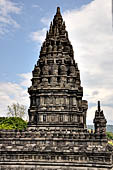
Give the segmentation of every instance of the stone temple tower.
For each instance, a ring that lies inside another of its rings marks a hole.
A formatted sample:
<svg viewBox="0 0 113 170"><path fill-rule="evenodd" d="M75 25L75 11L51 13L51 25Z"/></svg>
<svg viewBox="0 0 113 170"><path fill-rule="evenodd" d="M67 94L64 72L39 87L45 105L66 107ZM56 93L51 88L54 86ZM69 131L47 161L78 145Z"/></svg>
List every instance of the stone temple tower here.
<svg viewBox="0 0 113 170"><path fill-rule="evenodd" d="M69 40L65 25L60 12L60 8L58 7L52 23L50 24L50 28L46 35L46 38L41 48L39 59L33 70L32 86L28 90L30 97L29 119L28 128L24 130L0 130L0 170L113 170L113 148L108 143L106 135L106 120L103 112L100 108L100 102L98 102L98 108L95 113L94 124L95 130L88 131L86 125L86 116L88 105L86 100L82 100L83 94L83 88L81 87L80 74L77 64L75 61L74 56L73 48Z"/></svg>
<svg viewBox="0 0 113 170"><path fill-rule="evenodd" d="M68 33L66 30L65 22L63 20L60 12L60 8L58 6L57 12L53 20L50 25L50 28L46 35L46 38L41 48L39 59L33 71L32 85L28 91L30 95L30 100L31 102L29 112L29 126L48 126L70 128L82 129L86 128L86 121L87 101L82 100L83 94L83 88L81 87L80 74L77 63L75 62L73 48L70 42L68 37Z"/></svg>
<svg viewBox="0 0 113 170"><path fill-rule="evenodd" d="M106 132L106 124L107 122L103 113L103 110L101 110L100 105L100 101L98 101L98 110L96 110L95 115L94 121L95 133L104 132Z"/></svg>

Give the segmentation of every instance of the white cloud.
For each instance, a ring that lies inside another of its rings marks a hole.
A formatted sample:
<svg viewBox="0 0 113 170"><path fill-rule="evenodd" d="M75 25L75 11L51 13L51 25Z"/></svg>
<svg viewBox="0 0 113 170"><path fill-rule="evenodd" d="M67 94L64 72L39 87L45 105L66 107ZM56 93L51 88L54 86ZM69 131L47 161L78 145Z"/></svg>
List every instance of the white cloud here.
<svg viewBox="0 0 113 170"><path fill-rule="evenodd" d="M33 3L32 8L37 8L41 11L43 11L43 10L38 4L34 4Z"/></svg>
<svg viewBox="0 0 113 170"><path fill-rule="evenodd" d="M49 27L50 21L53 19L47 18L43 18L45 17L41 18L41 24L42 22L45 27L40 30L38 30L34 32L33 31L30 35L30 39L35 42L41 44L42 44L46 37L46 33Z"/></svg>
<svg viewBox="0 0 113 170"><path fill-rule="evenodd" d="M49 25L52 20L52 18L47 18L43 17L42 19L41 17L41 23L42 23L47 27L49 27Z"/></svg>
<svg viewBox="0 0 113 170"><path fill-rule="evenodd" d="M90 3L79 10L67 11L64 14L64 19L66 22L67 29L69 32L69 36L74 48L75 54L75 58L79 64L79 68L81 72L81 76L82 84L85 88L84 89L84 98L88 99L89 104L88 117L88 123L89 121L90 123L94 116L94 112L96 108L96 104L98 100L102 100L102 107L103 111L105 108L105 114L108 121L108 123L113 123L113 73L113 66L112 68L113 62L113 41L112 22L111 1L105 0L95 0Z"/></svg>
<svg viewBox="0 0 113 170"><path fill-rule="evenodd" d="M9 0L0 0L0 35L3 35L8 32L9 28L8 30L9 26L12 26L12 28L19 28L20 26L17 22L12 16L12 14L20 14L21 12L22 7L21 7L16 3L13 2Z"/></svg>
<svg viewBox="0 0 113 170"><path fill-rule="evenodd" d="M37 4L32 5L33 8L39 8L41 7Z"/></svg>
<svg viewBox="0 0 113 170"><path fill-rule="evenodd" d="M45 28L41 29L43 30L39 30L35 32L32 32L30 35L31 40L39 43L40 44L44 41L47 29Z"/></svg>
<svg viewBox="0 0 113 170"><path fill-rule="evenodd" d="M22 73L24 74L19 74L19 75L22 79L20 85L24 87L30 87L31 85L31 83L32 73Z"/></svg>
<svg viewBox="0 0 113 170"><path fill-rule="evenodd" d="M112 18L112 2L109 0L95 0L90 3L86 5L79 9L65 11L63 14L63 17L66 23L66 27L69 34L70 41L71 41L74 48L76 62L78 63L81 74L81 78L82 84L84 88L84 99L87 99L89 104L88 115L87 120L88 118L88 123L92 123L98 99L101 100L103 111L105 108L105 115L107 119L108 123L113 123L113 67L113 41ZM35 32L33 40L41 43L43 39L44 41L45 36L41 30ZM49 24L50 18L42 18L40 22L46 23L47 28Z"/></svg>
<svg viewBox="0 0 113 170"><path fill-rule="evenodd" d="M29 73L25 73L27 74L21 74L18 76L22 77L21 82L19 83L5 82L1 82L0 85L0 111L1 115L0 116L6 116L7 111L7 107L8 105L12 105L13 103L17 103L25 105L28 108L30 104L29 95L27 91L27 88L30 87L31 83L30 84L31 74ZM26 116L27 118L27 115Z"/></svg>

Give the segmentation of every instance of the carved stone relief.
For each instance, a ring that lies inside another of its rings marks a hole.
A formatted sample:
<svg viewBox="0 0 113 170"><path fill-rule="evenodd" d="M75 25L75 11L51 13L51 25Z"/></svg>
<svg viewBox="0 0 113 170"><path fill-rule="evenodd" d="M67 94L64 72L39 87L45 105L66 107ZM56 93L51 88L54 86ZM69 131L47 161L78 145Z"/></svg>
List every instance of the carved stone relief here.
<svg viewBox="0 0 113 170"><path fill-rule="evenodd" d="M45 75L49 75L49 66L48 65L44 65L42 69L42 74Z"/></svg>

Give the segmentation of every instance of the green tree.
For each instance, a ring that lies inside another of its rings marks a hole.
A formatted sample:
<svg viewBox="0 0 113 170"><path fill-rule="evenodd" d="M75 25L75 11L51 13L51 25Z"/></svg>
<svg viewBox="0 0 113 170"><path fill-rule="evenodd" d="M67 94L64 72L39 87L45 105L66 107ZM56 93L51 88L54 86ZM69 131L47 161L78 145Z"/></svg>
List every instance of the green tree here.
<svg viewBox="0 0 113 170"><path fill-rule="evenodd" d="M10 130L13 129L23 130L27 128L27 122L22 119L23 118L15 117L1 117L0 122L0 129Z"/></svg>
<svg viewBox="0 0 113 170"><path fill-rule="evenodd" d="M8 110L7 115L9 117L16 117L25 118L25 117L27 114L27 109L25 105L21 105L18 103L14 103L10 106L8 106Z"/></svg>

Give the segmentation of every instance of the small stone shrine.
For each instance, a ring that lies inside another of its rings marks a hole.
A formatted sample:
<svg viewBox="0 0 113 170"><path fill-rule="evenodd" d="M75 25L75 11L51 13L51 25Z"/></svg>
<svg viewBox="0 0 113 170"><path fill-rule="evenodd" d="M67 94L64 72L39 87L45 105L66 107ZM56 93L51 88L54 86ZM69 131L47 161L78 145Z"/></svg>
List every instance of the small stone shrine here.
<svg viewBox="0 0 113 170"><path fill-rule="evenodd" d="M86 119L88 104L86 100L82 100L83 94L83 88L81 87L80 74L77 63L75 62L73 48L69 40L65 25L60 12L59 6L53 20L50 25L50 28L46 35L46 38L41 48L39 59L33 70L32 86L28 90L30 97L30 107L28 111L29 119L28 128L22 131L8 130L0 130L0 170L107 170L112 169L113 163L113 149L108 143L106 135L106 120L103 112L100 107L100 102L98 102L98 107L95 113L94 124L94 131L88 132L86 124Z"/></svg>

